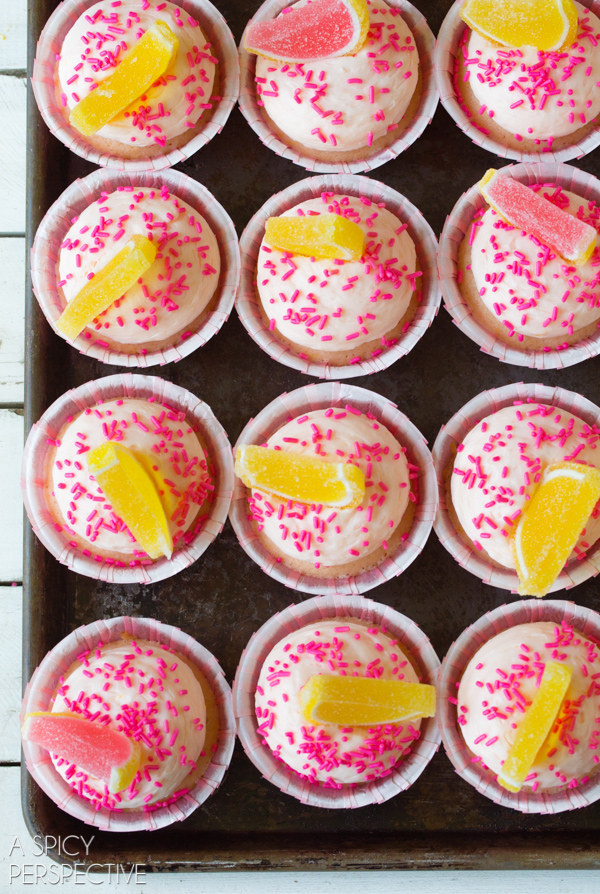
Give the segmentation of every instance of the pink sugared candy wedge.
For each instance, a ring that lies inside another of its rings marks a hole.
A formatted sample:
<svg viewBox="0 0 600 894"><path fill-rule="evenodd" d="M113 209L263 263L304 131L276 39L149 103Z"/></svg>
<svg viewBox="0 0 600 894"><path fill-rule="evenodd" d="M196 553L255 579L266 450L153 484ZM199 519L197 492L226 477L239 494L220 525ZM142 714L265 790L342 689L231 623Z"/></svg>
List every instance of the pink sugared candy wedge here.
<svg viewBox="0 0 600 894"><path fill-rule="evenodd" d="M535 237L542 243L553 249L564 259L576 265L586 263L595 248L597 233L595 228L569 213L562 210L526 185L508 175L494 169L489 169L479 183L479 188L485 200L505 221Z"/></svg>
<svg viewBox="0 0 600 894"><path fill-rule="evenodd" d="M285 62L317 60L355 54L365 42L368 33L369 15L366 0L314 0L304 5L295 5L274 19L249 24L244 37L244 46L248 52Z"/></svg>
<svg viewBox="0 0 600 894"><path fill-rule="evenodd" d="M128 788L135 777L140 765L141 751L137 742L128 738L124 733L79 715L68 713L36 712L26 715L22 729L22 738L37 745L77 766L81 770L105 782L110 792L115 793Z"/></svg>

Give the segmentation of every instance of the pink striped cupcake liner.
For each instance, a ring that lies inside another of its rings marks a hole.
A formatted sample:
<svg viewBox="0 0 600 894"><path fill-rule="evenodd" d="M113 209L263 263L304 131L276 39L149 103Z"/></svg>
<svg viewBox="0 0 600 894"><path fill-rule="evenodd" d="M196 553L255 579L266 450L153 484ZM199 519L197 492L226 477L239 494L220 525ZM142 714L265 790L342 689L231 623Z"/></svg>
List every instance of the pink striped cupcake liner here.
<svg viewBox="0 0 600 894"><path fill-rule="evenodd" d="M552 814L587 806L600 798L600 777L598 773L578 787L547 791L522 790L517 793L509 792L497 783L495 775L477 762L465 743L457 722L456 692L463 673L469 661L483 644L499 633L516 625L541 621L565 622L593 641L600 644L600 616L594 611L567 601L533 599L503 605L486 614L465 630L452 645L443 660L438 682L438 697L437 716L444 748L457 773L480 793L501 806L532 814Z"/></svg>
<svg viewBox="0 0 600 894"><path fill-rule="evenodd" d="M407 789L417 780L439 748L440 735L436 718L422 719L421 734L410 754L395 767L390 775L379 780L334 789L307 782L276 757L258 735L255 708L255 691L261 668L271 649L288 634L310 624L334 618L359 620L370 626L377 625L398 643L417 672L421 682L435 684L440 666L439 660L428 638L413 621L390 607L356 595L331 595L316 597L298 604L293 604L271 618L252 636L241 657L233 685L233 700L239 738L248 757L264 777L286 794L293 796L306 805L334 809L353 808L382 803Z"/></svg>
<svg viewBox="0 0 600 894"><path fill-rule="evenodd" d="M437 38L434 56L434 72L441 103L460 128L475 144L500 157L514 159L518 161L536 161L541 157L551 161L562 162L580 158L595 149L600 143L600 129L596 128L580 139L574 139L571 144L555 151L542 150L538 152L522 151L504 144L478 126L455 86L455 69L460 43L468 27L460 17L460 10L464 4L464 0L455 0L444 19ZM582 5L587 7L600 17L600 3L596 0L578 0Z"/></svg>
<svg viewBox="0 0 600 894"><path fill-rule="evenodd" d="M515 593L520 585L516 571L493 564L479 553L472 543L467 543L456 530L448 509L450 500L444 474L453 464L457 446L461 444L468 432L486 416L516 402L541 403L561 408L590 424L598 424L600 417L600 408L581 395L561 388L529 383L514 383L482 392L468 402L440 429L432 450L440 498L434 528L441 543L461 566L487 584ZM597 575L600 570L600 542L596 542L588 551L584 557L568 564L560 574L550 592L571 588Z"/></svg>
<svg viewBox="0 0 600 894"><path fill-rule="evenodd" d="M218 61L218 97L213 97L213 107L209 115L200 118L199 127L189 141L182 146L151 158L127 158L102 153L89 145L81 134L68 124L59 106L55 91L55 77L56 61L67 33L80 16L93 4L93 0L63 0L50 17L38 40L31 82L39 111L52 134L76 154L98 165L131 172L161 170L184 161L199 150L221 131L238 99L239 91L239 62L234 38L223 16L208 0L178 0L175 4L196 18Z"/></svg>
<svg viewBox="0 0 600 894"><path fill-rule="evenodd" d="M241 237L242 268L240 288L236 300L236 308L243 324L254 341L273 359L293 369L323 379L346 379L381 371L409 352L430 327L437 314L441 300L436 271L437 241L431 228L419 210L403 196L389 187L373 179L356 175L323 175L296 182L270 198L255 214L247 225ZM264 234L266 219L277 216L298 203L321 196L323 192L367 198L375 203L384 203L387 209L408 225L408 232L417 248L417 269L422 275L417 279L419 300L415 315L400 338L394 344L384 348L374 357L342 365L313 361L304 356L300 347L295 350L278 339L276 334L266 325L256 287L258 254Z"/></svg>
<svg viewBox="0 0 600 894"><path fill-rule="evenodd" d="M172 576L188 567L199 559L222 529L227 517L233 492L233 459L227 435L208 405L185 389L156 377L122 373L92 381L67 392L55 401L32 427L24 448L21 483L25 508L34 533L55 558L72 570L85 576L120 584L156 582ZM175 550L170 560L164 557L148 564L133 563L126 566L107 559L99 561L92 556L87 556L68 540L65 533L57 529L56 520L48 508L45 490L45 472L51 446L67 420L89 407L114 398L132 398L153 399L157 405L182 411L203 440L216 482L216 488L206 520L189 543Z"/></svg>
<svg viewBox="0 0 600 894"><path fill-rule="evenodd" d="M261 541L248 507L248 490L237 476L229 517L241 546L266 574L290 588L314 595L358 594L363 593L401 574L420 554L430 533L437 508L438 496L433 462L424 437L403 413L391 401L372 391L337 382L324 382L306 385L292 392L282 394L251 419L239 435L234 451L242 444L261 444L287 421L309 410L346 406L350 404L365 413L372 413L397 439L407 449L407 458L418 470L416 482L418 498L412 525L405 540L377 566L351 577L329 578L314 577L287 567L272 554Z"/></svg>
<svg viewBox="0 0 600 894"><path fill-rule="evenodd" d="M232 757L236 732L231 690L215 657L191 636L174 627L149 618L116 617L81 626L56 645L44 658L33 674L26 688L21 709L21 721L27 713L49 711L61 679L85 650L93 649L100 641L104 644L120 640L123 636L159 644L185 660L203 676L213 696L217 715L217 729L207 726L207 746L211 753L207 763L200 771L192 772L185 783L186 791L175 802L150 811L139 809L111 810L105 807L97 808L84 798L79 796L57 772L47 751L36 744L23 740L22 745L28 771L36 782L58 807L74 817L105 831L122 832L159 829L185 819L217 789L223 779Z"/></svg>
<svg viewBox="0 0 600 894"><path fill-rule="evenodd" d="M56 328L56 321L64 309L64 300L59 293L56 271L61 245L72 224L73 217L80 214L104 192L113 192L120 188L137 188L144 187L160 189L164 186L174 195L202 214L215 234L220 248L221 271L216 292L208 306L188 329L186 337L174 336L174 344L158 349L141 345L135 353L113 349L100 336L87 338L88 329L71 342L79 351L108 364L143 368L178 361L203 345L218 332L229 317L239 284L240 272L239 246L234 224L225 210L204 186L179 171L170 170L134 173L99 168L87 176L72 183L46 213L37 231L31 251L31 274L34 293L48 322L60 337L65 338Z"/></svg>
<svg viewBox="0 0 600 894"><path fill-rule="evenodd" d="M600 353L600 328L591 336L565 348L532 350L519 347L517 342L512 346L501 340L475 319L461 292L458 260L461 243L470 233L475 215L487 205L476 183L462 195L447 218L439 241L438 262L438 274L445 307L460 330L480 347L481 351L509 364L543 370L548 369L562 369L596 356ZM543 182L556 184L580 196L584 200L600 203L600 182L594 176L568 165L543 160L543 162L515 164L503 170L509 170L511 177L527 185Z"/></svg>
<svg viewBox="0 0 600 894"><path fill-rule="evenodd" d="M258 105L255 80L255 56L244 49L244 35L241 40L239 49L240 65L240 90L239 103L242 113L263 144L277 154L303 167L310 172L341 173L353 174L370 171L396 158L420 136L433 117L438 103L438 94L435 82L432 63L435 39L422 13L406 0L386 0L388 6L399 9L403 18L413 33L419 56L422 85L420 101L411 121L395 140L391 137L388 145L365 158L348 161L329 161L311 157L309 148L302 152L286 144L274 131L267 117ZM290 4L287 0L266 0L252 17L252 22L266 21L275 17Z"/></svg>

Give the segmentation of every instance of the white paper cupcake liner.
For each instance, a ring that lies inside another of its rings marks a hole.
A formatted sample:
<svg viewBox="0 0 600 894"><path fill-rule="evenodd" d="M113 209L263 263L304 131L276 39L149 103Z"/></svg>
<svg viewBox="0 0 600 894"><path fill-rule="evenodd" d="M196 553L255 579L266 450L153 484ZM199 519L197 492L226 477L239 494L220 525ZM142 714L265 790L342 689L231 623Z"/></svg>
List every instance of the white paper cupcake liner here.
<svg viewBox="0 0 600 894"><path fill-rule="evenodd" d="M46 213L37 231L31 251L31 276L34 293L47 320L58 335L65 338L56 328L56 322L65 306L57 285L57 266L61 245L75 215L79 215L104 192L112 192L121 187L145 187L159 189L165 185L172 193L202 214L215 234L220 251L221 269L216 293L198 319L188 327L191 334L184 339L179 336L174 344L161 348L139 345L135 353L114 349L103 340L102 336L87 338L84 332L71 342L79 351L105 363L131 367L148 367L178 361L203 345L218 332L229 316L239 284L240 272L240 259L238 239L233 222L223 207L203 185L178 171L169 170L134 173L100 169L72 183Z"/></svg>
<svg viewBox="0 0 600 894"><path fill-rule="evenodd" d="M377 372L386 368L410 351L430 327L437 314L441 299L436 270L437 241L431 228L419 210L403 196L391 188L373 179L356 175L325 175L296 182L270 198L252 217L241 236L242 268L240 288L236 300L236 308L243 324L252 338L272 359L301 372L324 379L345 379ZM323 192L365 197L376 203L384 203L387 209L408 225L408 232L415 244L417 255L416 269L423 274L417 281L420 296L415 315L407 329L392 346L383 349L377 356L341 365L314 361L302 356L302 348L293 349L278 339L265 323L256 287L258 254L264 234L266 219L277 216L300 202L319 197Z"/></svg>
<svg viewBox="0 0 600 894"><path fill-rule="evenodd" d="M399 9L403 18L413 33L419 56L422 87L421 99L410 123L397 138L368 157L351 161L328 161L311 157L309 148L303 153L285 143L274 131L268 119L257 103L255 76L255 55L244 50L244 35L240 43L240 109L252 128L267 148L312 172L345 173L358 173L370 171L395 158L411 145L419 137L433 117L438 101L438 94L434 76L432 63L435 39L422 13L406 0L386 0L388 6ZM275 17L285 8L290 5L289 0L266 0L252 18L252 22L269 20Z"/></svg>
<svg viewBox="0 0 600 894"><path fill-rule="evenodd" d="M536 350L521 348L516 340L514 348L490 332L472 316L472 311L462 295L458 280L460 244L469 233L475 214L487 205L476 183L462 195L447 218L439 241L438 262L438 273L445 306L459 329L480 347L483 353L492 355L504 363L538 369L562 369L600 354L600 329L590 336L563 349ZM591 175L569 165L545 161L515 164L503 169L510 172L511 177L527 185L538 183L555 183L587 200L593 200L600 204L600 181Z"/></svg>
<svg viewBox="0 0 600 894"><path fill-rule="evenodd" d="M501 606L486 614L463 632L452 645L444 659L439 676L437 717L445 750L457 773L483 795L500 805L526 813L551 814L586 806L600 798L600 774L596 773L589 781L573 789L534 792L524 789L517 793L509 792L497 783L495 775L473 759L473 755L466 745L457 722L456 694L458 685L469 661L480 647L495 635L516 625L540 621L565 622L600 645L600 614L570 602L558 600L543 601L532 599Z"/></svg>
<svg viewBox="0 0 600 894"><path fill-rule="evenodd" d="M239 444L261 444L287 421L309 410L332 407L343 407L350 403L365 413L372 413L397 439L407 450L407 460L418 468L417 488L418 498L411 527L405 540L377 566L351 577L328 578L311 576L289 568L275 558L261 541L255 524L249 516L248 490L239 479L235 478L235 487L230 512L230 519L242 547L267 575L291 588L314 595L356 594L365 592L401 574L420 554L428 538L437 509L438 495L432 459L424 438L418 430L391 401L372 391L337 382L309 384L290 393L282 394L268 405L245 426L237 441L234 452Z"/></svg>
<svg viewBox="0 0 600 894"><path fill-rule="evenodd" d="M471 544L467 544L457 531L448 511L449 498L446 481L445 472L453 465L457 446L461 444L468 432L486 416L502 408L520 401L557 406L592 425L600 423L600 408L579 394L557 387L526 383L514 383L480 393L461 408L441 429L435 441L432 452L437 478L439 494L439 507L433 527L441 543L462 567L489 585L516 592L519 586L519 581L516 571L494 565ZM571 588L598 574L600 570L600 540L592 546L581 560L570 562L558 577L550 592Z"/></svg>
<svg viewBox="0 0 600 894"><path fill-rule="evenodd" d="M308 805L327 808L352 808L381 803L409 788L421 774L438 749L440 737L436 718L422 719L421 735L410 754L396 766L390 776L371 782L334 789L307 782L275 756L258 735L255 708L255 691L261 668L268 653L286 635L306 625L333 618L351 618L384 628L390 637L396 640L417 672L421 682L436 684L440 662L427 637L415 623L392 608L360 596L318 596L299 604L293 604L267 621L251 638L240 659L233 686L234 709L240 740L248 757L266 779L288 794Z"/></svg>
<svg viewBox="0 0 600 894"><path fill-rule="evenodd" d="M459 13L465 0L455 0L443 22L437 38L434 56L434 69L438 92L443 106L461 129L475 144L500 157L514 159L518 161L535 161L541 159L558 162L581 158L600 145L600 128L595 129L579 140L575 140L569 145L555 151L540 150L539 152L523 151L507 146L492 136L482 132L464 110L456 94L454 79L454 70L457 51L462 35L468 27L460 17ZM582 5L587 7L600 16L600 2L596 0L578 0Z"/></svg>
<svg viewBox="0 0 600 894"><path fill-rule="evenodd" d="M184 145L152 158L142 157L128 158L105 154L90 146L81 135L67 123L57 103L54 78L57 56L60 52L65 36L78 18L93 4L94 0L63 0L50 17L43 30L38 41L31 82L38 108L50 131L74 153L98 165L132 172L160 170L184 161L200 149L221 131L238 99L239 91L239 61L234 38L223 16L208 0L176 0L175 4L187 11L197 19L218 61L218 100L214 100L211 114L200 119L200 130Z"/></svg>
<svg viewBox="0 0 600 894"><path fill-rule="evenodd" d="M141 809L123 810L98 809L76 793L54 768L49 752L37 745L24 740L22 746L28 770L41 788L62 810L84 822L110 832L123 832L158 829L186 818L218 788L231 761L236 734L231 691L218 662L212 654L189 635L175 627L147 618L116 617L79 627L60 642L47 654L33 674L26 688L21 709L21 721L27 713L49 710L60 680L82 653L98 644L118 641L122 635L159 644L176 653L201 672L214 695L218 717L218 728L210 762L199 779L189 779L189 790L173 803L150 811Z"/></svg>
<svg viewBox="0 0 600 894"><path fill-rule="evenodd" d="M94 578L120 584L157 582L180 572L198 559L221 531L227 517L233 491L233 458L227 435L208 405L185 389L156 377L123 373L92 381L67 392L55 401L32 427L24 447L21 484L25 508L34 533L55 558L75 572ZM122 567L110 560L98 561L70 544L65 534L56 530L56 520L48 508L45 493L44 469L54 440L67 420L92 405L118 397L129 398L154 398L158 406L163 404L184 412L188 421L195 427L205 445L209 462L215 471L216 487L206 520L190 543L175 550L170 560L163 557L149 564Z"/></svg>

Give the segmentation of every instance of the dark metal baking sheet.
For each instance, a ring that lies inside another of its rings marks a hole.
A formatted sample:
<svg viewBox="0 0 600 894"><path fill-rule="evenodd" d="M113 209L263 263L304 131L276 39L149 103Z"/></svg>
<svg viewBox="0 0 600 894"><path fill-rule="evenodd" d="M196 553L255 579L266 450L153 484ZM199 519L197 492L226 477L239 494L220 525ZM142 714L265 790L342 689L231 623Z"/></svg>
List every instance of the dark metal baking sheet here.
<svg viewBox="0 0 600 894"><path fill-rule="evenodd" d="M600 802L583 810L555 816L524 816L493 804L456 776L442 750L411 789L382 805L351 811L334 811L305 807L261 778L237 744L230 770L219 790L185 822L151 833L115 834L96 832L89 856L79 854L81 863L138 864L161 870L424 868L462 869L573 868L600 868ZM26 524L24 587L24 680L28 679L43 655L75 626L105 616L146 615L183 627L216 655L232 681L240 654L253 631L275 612L304 597L264 576L240 548L229 524L198 563L172 579L150 586L118 586L91 581L66 570L45 551ZM432 444L441 425L474 394L485 388L522 380L564 386L600 403L600 357L564 371L538 372L505 365L485 355L457 329L444 309L414 350L386 371L353 381L391 398L412 420ZM281 392L301 386L310 379L270 360L250 339L235 314L207 345L178 364L151 370L191 390L212 405L233 443L247 420ZM432 533L423 553L404 574L366 594L407 614L425 629L440 657L466 625L506 600L508 593L486 586L457 566ZM372 174L404 194L421 210L438 235L457 197L499 159L471 144L441 107L419 140L400 157ZM233 217L239 233L256 209L273 193L308 174L264 148L236 108L222 133L181 167L208 187ZM26 430L66 388L115 371L76 353L50 330L28 286L26 320ZM28 244L48 206L75 177L88 173L92 167L73 155L48 133L30 94L28 117ZM42 793L23 770L23 808L33 835L87 834L91 830L63 813ZM216 0L238 41L246 22L258 6L258 0ZM29 0L30 62L39 32L56 3L51 0ZM415 0L436 35L451 0ZM599 583L591 580L567 594L575 601L600 610ZM577 163L582 169L600 175L598 151Z"/></svg>

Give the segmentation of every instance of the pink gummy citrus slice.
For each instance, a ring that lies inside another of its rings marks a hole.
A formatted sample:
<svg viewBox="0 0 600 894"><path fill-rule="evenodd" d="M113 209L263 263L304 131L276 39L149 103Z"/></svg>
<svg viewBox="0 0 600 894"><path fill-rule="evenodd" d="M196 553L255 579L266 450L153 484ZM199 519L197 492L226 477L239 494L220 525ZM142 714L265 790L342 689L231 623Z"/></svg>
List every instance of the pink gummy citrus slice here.
<svg viewBox="0 0 600 894"><path fill-rule="evenodd" d="M590 257L595 247L597 234L595 228L567 212L562 210L526 185L501 171L489 169L479 183L480 190L487 203L508 223L535 237L545 245L553 249L564 259L578 265L585 263Z"/></svg>
<svg viewBox="0 0 600 894"><path fill-rule="evenodd" d="M235 472L247 487L264 490L284 498L310 505L320 504L342 509L356 508L362 502L365 492L365 481L363 471L353 464L331 462L310 456L289 453L285 451L252 445L242 445L236 451Z"/></svg>
<svg viewBox="0 0 600 894"><path fill-rule="evenodd" d="M531 46L543 51L557 51L572 44L576 37L578 20L576 8L572 0L467 0L461 9L460 15L467 25L485 37L503 45L515 48Z"/></svg>
<svg viewBox="0 0 600 894"><path fill-rule="evenodd" d="M368 726L405 721L418 718L435 716L436 690L432 685L395 680L325 674L316 674L311 677L300 691L300 707L308 723L333 723L344 726Z"/></svg>
<svg viewBox="0 0 600 894"><path fill-rule="evenodd" d="M272 247L304 256L318 258L329 258L341 260L358 260L363 256L365 239L362 227L342 215L329 213L309 216L283 216L268 218L265 227L265 241Z"/></svg>
<svg viewBox="0 0 600 894"><path fill-rule="evenodd" d="M26 715L22 729L22 738L37 745L77 766L81 770L105 782L112 794L129 787L140 767L141 749L137 742L128 738L123 732L75 714L65 713L35 712Z"/></svg>
<svg viewBox="0 0 600 894"><path fill-rule="evenodd" d="M366 0L313 0L305 5L295 5L274 19L249 24L244 37L244 46L248 52L283 61L306 61L330 58L354 54L361 48L367 37L369 18Z"/></svg>

